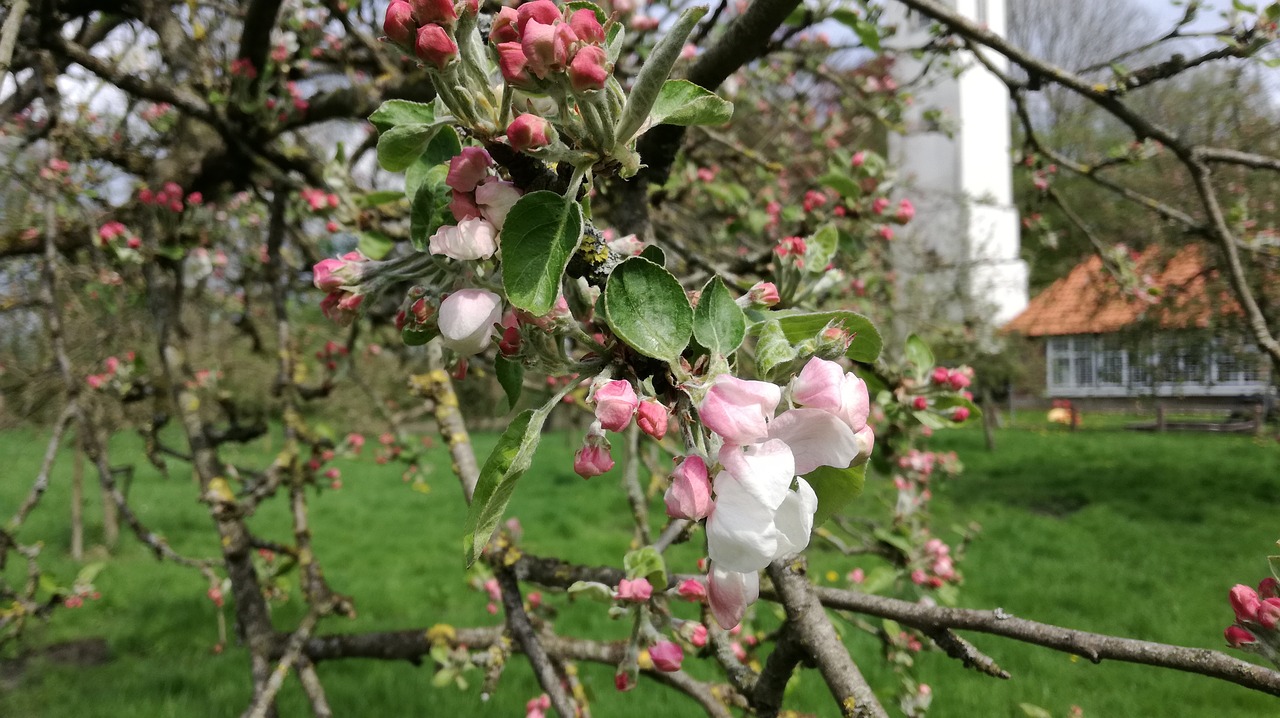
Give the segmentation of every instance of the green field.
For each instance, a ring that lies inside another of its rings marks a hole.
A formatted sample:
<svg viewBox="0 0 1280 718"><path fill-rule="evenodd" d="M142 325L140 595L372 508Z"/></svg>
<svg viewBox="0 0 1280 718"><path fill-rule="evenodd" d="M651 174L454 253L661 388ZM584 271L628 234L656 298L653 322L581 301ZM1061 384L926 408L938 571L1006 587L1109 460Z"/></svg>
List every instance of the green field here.
<svg viewBox="0 0 1280 718"><path fill-rule="evenodd" d="M1238 436L1012 429L999 433L999 451L985 452L980 431L969 429L938 436L934 448L959 451L968 471L937 494L940 524L979 522L984 530L963 563L962 603L1072 627L1216 649L1231 615L1225 593L1236 582L1256 583L1266 572L1265 556L1280 536L1275 517L1280 504L1280 444ZM201 578L187 569L157 562L126 533L97 582L104 598L57 616L28 635L32 646L97 636L106 640L111 658L102 665L75 666L37 657L17 671L12 660L0 664L0 717L174 716L188 718L239 714L249 695L246 653L233 645L213 656L217 622ZM317 552L335 589L356 597L358 619L330 619L320 630L338 632L453 625L495 625L483 595L467 587L459 547L465 512L453 479L441 469L427 494L411 491L393 467L341 460L345 487L311 502ZM1089 718L1270 716L1280 713L1276 699L1197 676L1113 663L1098 665L994 637L969 636L1015 676L1006 683L969 672L939 653L921 656L921 677L935 688L934 717L1022 716L1020 701L1042 705L1059 717L1077 703ZM553 434L519 489L511 510L524 524L526 549L579 562L618 562L628 543L626 502L612 474L585 483L570 471L570 439ZM338 716L522 715L524 701L540 692L522 660L515 660L489 703L479 699L480 674L470 673L470 690L431 688L431 667L368 661L324 664L319 668ZM210 523L186 472L178 465L167 482L142 462L130 496L139 514L184 554L215 555ZM646 681L633 694L615 694L611 669L588 667L583 673L597 716L698 715L694 705ZM45 537L46 566L68 581L77 569L68 558L69 461L62 461L44 502L22 531L23 540ZM39 431L0 434L0 519L6 520L29 487L44 446ZM571 605L555 596L561 633L622 639L629 626L609 620L599 604ZM804 672L786 705L819 715L835 714L818 675ZM874 683L888 679L875 642L856 634L849 639L856 658ZM270 506L252 521L262 536L285 542L290 536L282 506ZM815 543L814 574L846 573L857 563ZM874 480L858 509L874 515L888 491L883 478ZM301 694L290 682L282 695L282 715L304 715ZM301 604L296 600L275 607L281 628L297 622ZM94 494L87 511L89 543L100 537L100 512ZM690 570L693 547L678 547L671 559L676 570ZM256 443L237 452L246 463L264 456L270 447ZM131 436L116 442L116 463L138 451ZM493 438L480 437L479 448L486 451Z"/></svg>

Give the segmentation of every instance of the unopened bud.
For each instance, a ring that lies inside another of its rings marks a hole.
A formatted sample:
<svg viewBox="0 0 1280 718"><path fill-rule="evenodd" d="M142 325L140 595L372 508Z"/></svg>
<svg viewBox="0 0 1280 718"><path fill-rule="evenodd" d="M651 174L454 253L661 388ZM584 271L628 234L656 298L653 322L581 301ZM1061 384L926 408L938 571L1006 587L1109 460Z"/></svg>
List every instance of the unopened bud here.
<svg viewBox="0 0 1280 718"><path fill-rule="evenodd" d="M458 47L453 39L444 28L436 24L429 24L421 27L418 32L415 48L416 56L425 63L441 71L458 56Z"/></svg>
<svg viewBox="0 0 1280 718"><path fill-rule="evenodd" d="M554 131L547 120L534 114L526 113L519 115L508 127L506 132L509 145L518 151L526 151L538 149L546 146L551 143Z"/></svg>

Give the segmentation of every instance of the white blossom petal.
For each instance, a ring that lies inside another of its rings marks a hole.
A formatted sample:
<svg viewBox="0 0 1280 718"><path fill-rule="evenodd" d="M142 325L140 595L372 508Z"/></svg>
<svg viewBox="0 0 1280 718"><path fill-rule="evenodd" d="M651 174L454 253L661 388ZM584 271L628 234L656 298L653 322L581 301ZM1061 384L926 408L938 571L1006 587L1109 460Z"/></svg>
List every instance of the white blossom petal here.
<svg viewBox="0 0 1280 718"><path fill-rule="evenodd" d="M712 561L727 570L744 572L755 571L765 567L772 561L777 551L779 534L774 524L774 510L762 504L734 477L723 472L714 480L717 498L706 524L708 553Z"/></svg>
<svg viewBox="0 0 1280 718"><path fill-rule="evenodd" d="M770 439L783 441L792 451L795 473L803 475L821 466L840 468L848 467L858 455L861 446L855 434L839 416L820 409L792 409L778 416L769 426Z"/></svg>
<svg viewBox="0 0 1280 718"><path fill-rule="evenodd" d="M789 494L774 517L774 521L778 534L778 546L775 553L774 559L804 550L809 545L813 524L813 519L818 503L816 494L805 479L798 479L798 490Z"/></svg>
<svg viewBox="0 0 1280 718"><path fill-rule="evenodd" d="M781 440L770 440L762 443L749 445L744 447L726 443L719 449L718 458L726 472L742 486L746 491L771 512L776 510L785 498L796 472L796 467L791 448ZM720 484L717 479L717 491Z"/></svg>

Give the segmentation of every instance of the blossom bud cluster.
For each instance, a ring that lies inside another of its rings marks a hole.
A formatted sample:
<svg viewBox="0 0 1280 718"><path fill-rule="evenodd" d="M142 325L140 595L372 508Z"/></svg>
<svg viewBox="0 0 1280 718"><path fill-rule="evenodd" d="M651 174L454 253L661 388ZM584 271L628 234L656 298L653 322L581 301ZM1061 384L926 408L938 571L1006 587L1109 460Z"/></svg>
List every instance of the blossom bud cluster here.
<svg viewBox="0 0 1280 718"><path fill-rule="evenodd" d="M596 420L589 431L583 446L575 457L575 471L586 479L607 472L615 465L609 453L610 445L602 431L622 432L628 428L634 416L639 429L660 441L665 436L669 423L669 413L667 407L655 398L640 399L631 383L626 380L597 379L587 399L588 403L594 403Z"/></svg>
<svg viewBox="0 0 1280 718"><path fill-rule="evenodd" d="M369 260L356 250L345 254L338 258L328 258L317 263L313 269L313 282L316 287L328 293L320 305L325 317L342 326L348 325L355 319L358 308L364 299L361 283L367 271Z"/></svg>
<svg viewBox="0 0 1280 718"><path fill-rule="evenodd" d="M1257 590L1242 584L1235 585L1227 595L1236 620L1223 631L1226 642L1232 647L1260 654L1280 666L1280 581L1273 577L1267 577L1258 585Z"/></svg>
<svg viewBox="0 0 1280 718"><path fill-rule="evenodd" d="M916 411L926 411L935 406L934 402L940 398L953 398L957 392L967 401L973 401L973 394L967 390L971 383L975 373L971 367L965 366L955 369L937 366L929 374L928 384L920 388L913 380L904 384L903 400L908 402L911 408ZM972 411L966 406L960 405L941 410L944 416L957 423L962 423L970 417Z"/></svg>
<svg viewBox="0 0 1280 718"><path fill-rule="evenodd" d="M494 161L485 149L478 147L465 147L450 163L445 183L451 190L450 211L459 224L441 226L429 239L429 253L466 261L488 259L498 251L498 237L504 225L507 214L522 194L512 183L500 180L494 172Z"/></svg>
<svg viewBox="0 0 1280 718"><path fill-rule="evenodd" d="M413 53L425 64L438 70L444 70L458 55L459 49L454 30L461 12L469 12L473 17L478 11L478 4L473 0L466 0L456 5L450 0L394 0L388 7L384 18L383 29L388 39L405 50Z"/></svg>
<svg viewBox="0 0 1280 718"><path fill-rule="evenodd" d="M141 247L141 239L128 230L124 224L118 221L113 220L105 223L99 228L97 235L98 245L103 248L114 246L113 242L118 238L124 237L127 248L136 250Z"/></svg>
<svg viewBox="0 0 1280 718"><path fill-rule="evenodd" d="M505 7L500 10L493 23L490 39L498 53L499 68L507 83L519 89L542 91L566 81L574 93L603 90L612 70L604 48L605 30L592 8L560 10L552 0L535 0L515 8Z"/></svg>
<svg viewBox="0 0 1280 718"><path fill-rule="evenodd" d="M137 194L138 201L145 205L151 205L168 210L175 213L180 213L188 206L200 206L203 202L202 193L198 192L185 193L182 187L174 182L165 182L160 189L156 190L144 186L138 189Z"/></svg>
<svg viewBox="0 0 1280 718"><path fill-rule="evenodd" d="M963 468L955 452L939 453L912 449L899 458L897 463L899 471L893 477L893 484L899 493L895 509L895 517L904 518L922 510L933 496L930 487L934 474L939 474L944 478L952 478L959 475Z"/></svg>
<svg viewBox="0 0 1280 718"><path fill-rule="evenodd" d="M104 369L102 373L87 375L86 382L91 389L100 390L108 386L114 381L122 385L127 384L135 372L135 362L136 356L134 352L130 351L123 354L123 359L115 356L107 357L104 361Z"/></svg>

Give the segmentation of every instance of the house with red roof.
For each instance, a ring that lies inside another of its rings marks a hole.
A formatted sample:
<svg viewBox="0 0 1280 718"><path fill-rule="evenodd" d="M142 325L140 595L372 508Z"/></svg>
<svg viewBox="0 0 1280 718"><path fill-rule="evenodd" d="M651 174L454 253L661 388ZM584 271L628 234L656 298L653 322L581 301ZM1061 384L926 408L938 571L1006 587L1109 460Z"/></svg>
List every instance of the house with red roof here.
<svg viewBox="0 0 1280 718"><path fill-rule="evenodd" d="M1030 300L1026 309L1004 326L1004 330L1034 339L1043 350L1046 395L1051 398L1111 398L1166 397L1264 400L1274 392L1269 362L1237 325L1241 311L1209 260L1210 251L1198 245L1187 245L1169 257L1156 248L1132 256L1121 266L1109 266L1096 254Z"/></svg>

